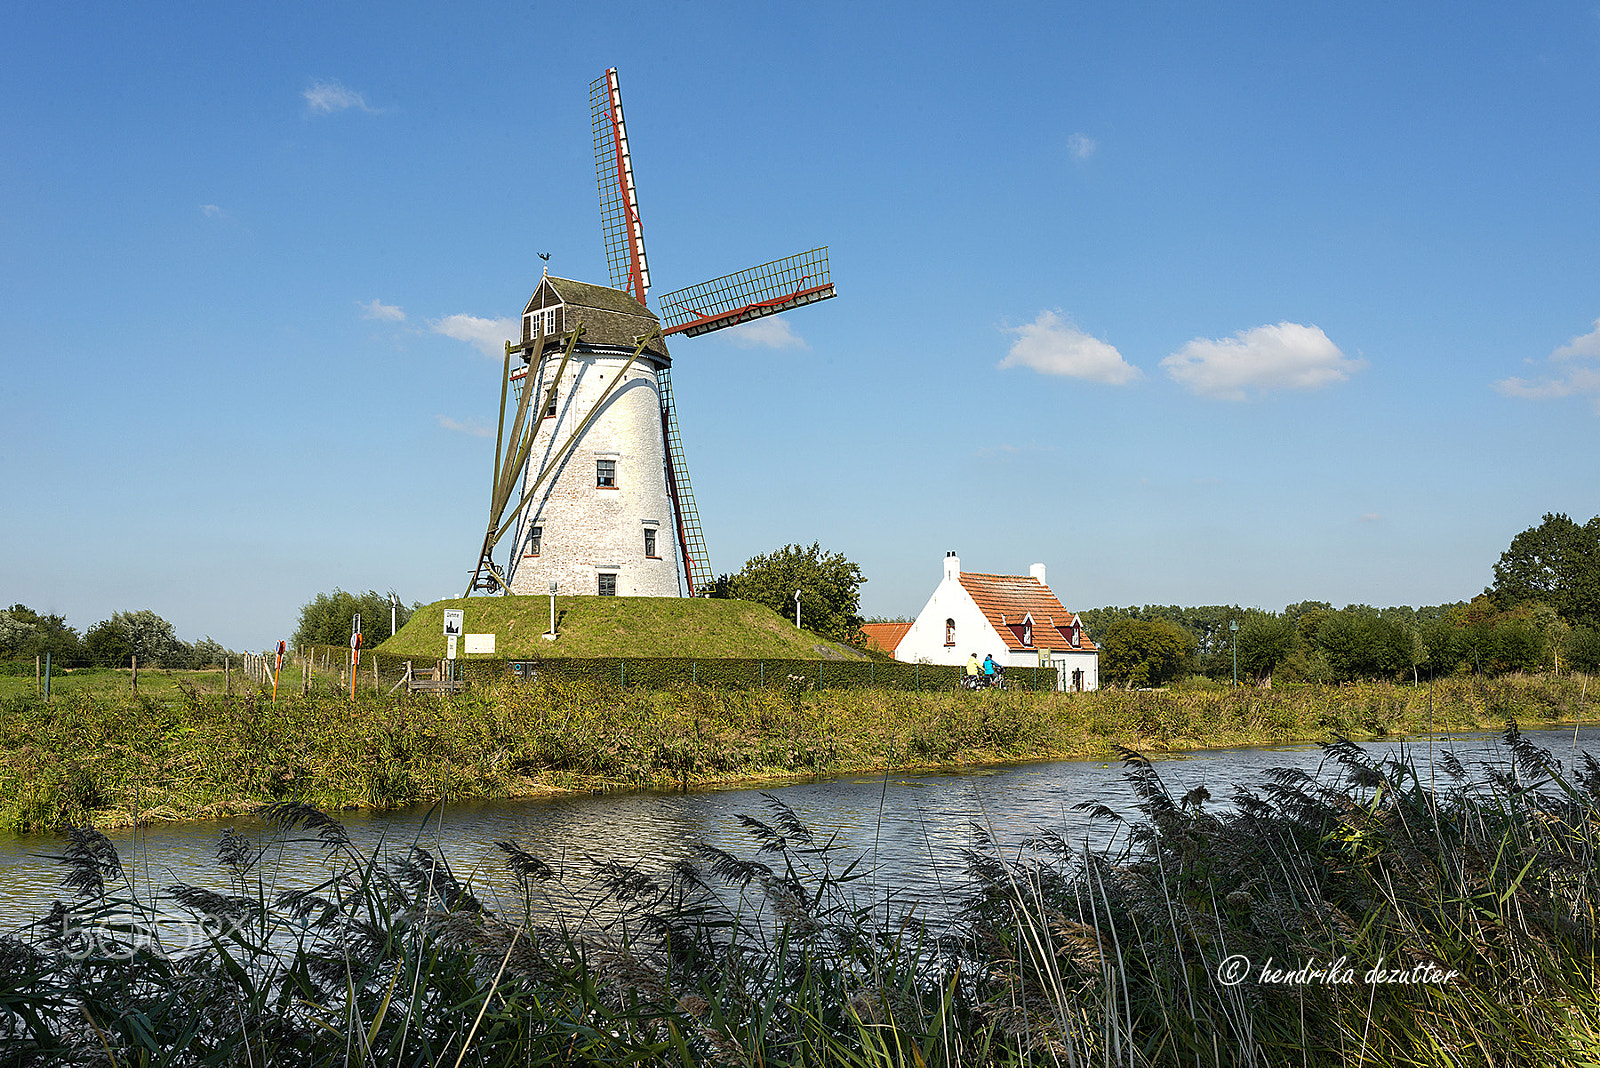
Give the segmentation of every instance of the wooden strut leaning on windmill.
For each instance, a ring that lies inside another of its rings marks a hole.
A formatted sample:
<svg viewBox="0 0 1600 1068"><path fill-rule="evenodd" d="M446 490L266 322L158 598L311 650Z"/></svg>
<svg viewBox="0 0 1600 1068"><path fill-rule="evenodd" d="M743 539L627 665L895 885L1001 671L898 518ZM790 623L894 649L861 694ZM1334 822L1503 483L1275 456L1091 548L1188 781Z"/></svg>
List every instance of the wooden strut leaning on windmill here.
<svg viewBox="0 0 1600 1068"><path fill-rule="evenodd" d="M511 373L512 342L506 341L489 522L477 569L466 595L477 589L509 589L503 574L490 555L497 544L515 525L521 513L580 441L586 428L610 398L650 342L662 334L658 328L639 339L631 357L554 452L537 477L525 489L515 508L507 515L506 510L535 444L535 425L529 423L530 400L537 391L537 377L534 385L522 388L508 437L512 447L508 448L505 421ZM561 381L573 353L586 329L580 320L572 325L549 390ZM542 355L547 341L541 330L534 337L534 351ZM543 395L531 410L542 409Z"/></svg>

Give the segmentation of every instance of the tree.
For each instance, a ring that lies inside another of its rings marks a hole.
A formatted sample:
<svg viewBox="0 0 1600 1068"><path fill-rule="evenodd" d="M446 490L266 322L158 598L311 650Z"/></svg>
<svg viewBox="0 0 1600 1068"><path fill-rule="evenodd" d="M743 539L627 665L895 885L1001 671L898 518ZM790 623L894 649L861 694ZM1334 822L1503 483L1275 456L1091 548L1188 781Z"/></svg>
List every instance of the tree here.
<svg viewBox="0 0 1600 1068"><path fill-rule="evenodd" d="M41 614L21 604L15 604L0 613L0 657L29 660L49 654L54 665L60 667L76 666L84 662L84 652L81 640L76 630L68 625L64 616L53 614Z"/></svg>
<svg viewBox="0 0 1600 1068"><path fill-rule="evenodd" d="M1600 625L1600 516L1581 526L1564 514L1547 512L1540 525L1517 534L1494 568L1495 582L1490 592L1497 606L1507 610L1527 601L1541 601L1553 607L1568 624Z"/></svg>
<svg viewBox="0 0 1600 1068"><path fill-rule="evenodd" d="M1275 668L1290 655L1298 637L1294 625L1287 618L1266 612L1250 612L1237 633L1239 668L1260 685L1268 683Z"/></svg>
<svg viewBox="0 0 1600 1068"><path fill-rule="evenodd" d="M1197 640L1188 630L1166 619L1144 620L1116 618L1106 626L1098 640L1101 656L1100 675L1109 681L1121 682L1130 687L1157 686L1182 677L1191 665Z"/></svg>
<svg viewBox="0 0 1600 1068"><path fill-rule="evenodd" d="M84 642L88 658L95 665L106 667L120 667L127 666L133 653L133 648L122 628L110 619L95 623L86 633Z"/></svg>
<svg viewBox="0 0 1600 1068"><path fill-rule="evenodd" d="M352 616L360 613L364 647L370 648L391 636L390 625L391 608L396 595L392 590L384 594L371 590L361 594L352 594L337 587L331 592L320 593L302 606L298 626L291 641L297 647L315 644L332 645L346 645L350 642ZM396 627L403 627L419 604L408 606L401 602L396 614Z"/></svg>
<svg viewBox="0 0 1600 1068"><path fill-rule="evenodd" d="M791 619L795 609L795 592L799 590L802 624L816 633L838 641L850 641L859 628L859 587L867 581L858 564L848 560L840 553L826 553L815 542L809 549L793 544L748 560L740 571L729 579L727 587L732 597L764 605Z"/></svg>
<svg viewBox="0 0 1600 1068"><path fill-rule="evenodd" d="M1565 647L1567 660L1573 669L1591 674L1600 673L1600 627L1580 626L1571 629L1566 636Z"/></svg>
<svg viewBox="0 0 1600 1068"><path fill-rule="evenodd" d="M173 625L152 611L147 609L128 612L119 612L89 629L90 654L95 662L107 666L127 666L130 657L137 656L140 666L186 666L190 652L189 647L178 639Z"/></svg>

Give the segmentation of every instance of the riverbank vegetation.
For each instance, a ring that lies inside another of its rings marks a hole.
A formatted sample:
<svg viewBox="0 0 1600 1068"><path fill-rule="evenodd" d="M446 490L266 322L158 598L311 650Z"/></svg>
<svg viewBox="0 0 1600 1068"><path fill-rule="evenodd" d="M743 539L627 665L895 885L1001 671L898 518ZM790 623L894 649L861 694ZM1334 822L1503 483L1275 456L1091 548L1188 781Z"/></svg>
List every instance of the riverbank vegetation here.
<svg viewBox="0 0 1600 1068"><path fill-rule="evenodd" d="M690 686L648 689L552 678L524 682L510 677L454 696L387 697L331 693L323 681L303 695L286 683L277 699L236 677L232 697L169 673L166 692L121 689L126 674L106 674L112 689L62 687L48 703L26 691L0 700L0 823L16 831L41 831L68 824L127 825L138 821L222 817L290 798L334 811L350 806L383 808L450 799L526 797L559 790L686 789L737 782L776 781L888 769L921 769L1052 758L1111 759L1117 746L1152 751L1396 736L1439 730L1492 729L1512 717L1532 726L1592 717L1589 679L1579 676L1453 677L1431 684L1368 683L1342 686L1227 687L1201 681L1171 690L1090 692L813 690L803 679L759 690ZM220 673L209 673L205 685L220 687Z"/></svg>
<svg viewBox="0 0 1600 1068"><path fill-rule="evenodd" d="M1565 767L1510 728L1502 763L1472 772L1445 759L1436 773L1335 740L1323 775L1280 772L1236 789L1225 807L1201 788L1174 797L1145 759L1126 754L1140 812L1104 850L1072 845L1043 827L1033 840L967 851L968 881L942 902L904 910L856 865L778 800L741 818L749 844L730 852L701 844L690 857L620 866L584 844L563 857L533 857L512 840L498 843L504 870L463 872L418 845L359 855L338 821L306 805L280 802L263 812L276 831L261 843L223 832L214 884L149 888L134 881L111 843L90 828L67 831L59 857L71 896L19 937L0 937L0 1040L12 1063L195 1065L917 1065L944 1068L1023 1065L1278 1066L1494 1064L1507 1067L1593 1064L1599 1055L1600 763ZM276 860L287 847L320 851L327 877L314 886L278 890ZM1119 817L1087 801L1083 807L1116 825Z"/></svg>

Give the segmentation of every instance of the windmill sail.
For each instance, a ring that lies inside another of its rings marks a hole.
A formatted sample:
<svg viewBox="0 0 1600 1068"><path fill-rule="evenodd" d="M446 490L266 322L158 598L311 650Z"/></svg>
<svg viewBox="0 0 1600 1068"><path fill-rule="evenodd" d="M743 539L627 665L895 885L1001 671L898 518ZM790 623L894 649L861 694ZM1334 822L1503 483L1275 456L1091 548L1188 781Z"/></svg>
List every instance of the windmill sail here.
<svg viewBox="0 0 1600 1068"><path fill-rule="evenodd" d="M645 302L650 283L636 193L616 70L612 68L590 86L598 185L606 253L612 287L630 292L641 304Z"/></svg>
<svg viewBox="0 0 1600 1068"><path fill-rule="evenodd" d="M834 297L826 246L665 294L660 299L664 336L679 333L692 337Z"/></svg>
<svg viewBox="0 0 1600 1068"><path fill-rule="evenodd" d="M673 503L679 543L682 547L684 567L689 596L697 596L714 581L707 549L690 482L674 406L669 368L664 366L657 373L661 404L661 414L669 493Z"/></svg>

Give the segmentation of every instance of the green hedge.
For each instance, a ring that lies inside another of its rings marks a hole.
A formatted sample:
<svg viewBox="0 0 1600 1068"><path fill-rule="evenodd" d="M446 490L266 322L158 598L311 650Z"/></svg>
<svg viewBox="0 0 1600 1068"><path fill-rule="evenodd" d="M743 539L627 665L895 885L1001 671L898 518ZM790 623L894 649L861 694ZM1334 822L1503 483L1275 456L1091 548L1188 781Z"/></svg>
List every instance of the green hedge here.
<svg viewBox="0 0 1600 1068"><path fill-rule="evenodd" d="M514 665L522 665L521 677L550 677L587 680L630 687L664 688L689 684L741 689L796 686L820 690L864 686L907 691L953 689L964 669L959 666L853 661L782 659L701 659L661 657L657 658L553 658L515 661L497 658L457 659L457 677L469 681L486 681L519 675ZM1046 691L1055 688L1055 669L1008 667L1005 672L1009 688ZM380 677L386 684L399 679L404 673L404 659L381 654L365 654L361 662L362 685L370 686L371 661L376 658ZM323 653L330 653L336 670L348 649L318 647L319 661ZM432 669L434 660L412 660L418 670Z"/></svg>

